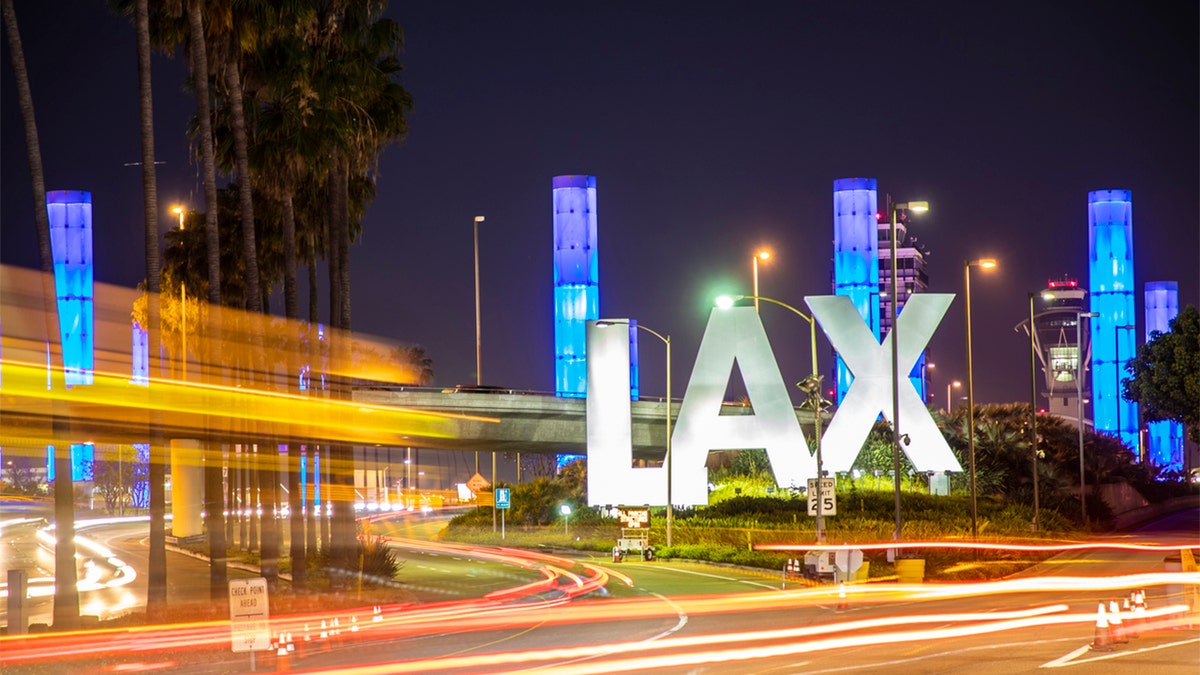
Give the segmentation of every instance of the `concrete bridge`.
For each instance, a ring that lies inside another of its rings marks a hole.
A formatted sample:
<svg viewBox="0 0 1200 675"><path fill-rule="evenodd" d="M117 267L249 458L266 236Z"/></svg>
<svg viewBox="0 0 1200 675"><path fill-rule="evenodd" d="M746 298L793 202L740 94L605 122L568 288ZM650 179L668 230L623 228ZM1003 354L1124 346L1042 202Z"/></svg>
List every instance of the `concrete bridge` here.
<svg viewBox="0 0 1200 675"><path fill-rule="evenodd" d="M510 453L586 454L586 400L582 398L565 398L543 393L488 388L485 392L462 388L451 390L419 388L372 388L353 390L354 402L497 419L498 423L476 419L453 419L454 431L449 438L411 438L411 445L437 449ZM631 401L633 454L635 458L660 462L666 445L666 402L661 399ZM729 404L722 414L753 414L750 408ZM797 410L797 416L803 427L812 428L813 414ZM678 414L681 401L672 401L671 406L672 422Z"/></svg>

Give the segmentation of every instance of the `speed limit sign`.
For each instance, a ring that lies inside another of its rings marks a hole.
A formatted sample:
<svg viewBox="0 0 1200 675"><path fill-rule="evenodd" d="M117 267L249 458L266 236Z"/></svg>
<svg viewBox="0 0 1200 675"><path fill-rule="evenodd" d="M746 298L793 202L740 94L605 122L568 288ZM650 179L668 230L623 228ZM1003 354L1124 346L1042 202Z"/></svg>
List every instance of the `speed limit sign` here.
<svg viewBox="0 0 1200 675"><path fill-rule="evenodd" d="M818 492L817 479L808 479L808 515L816 516L818 499L820 499L822 516L836 515L835 477L820 478L820 488Z"/></svg>

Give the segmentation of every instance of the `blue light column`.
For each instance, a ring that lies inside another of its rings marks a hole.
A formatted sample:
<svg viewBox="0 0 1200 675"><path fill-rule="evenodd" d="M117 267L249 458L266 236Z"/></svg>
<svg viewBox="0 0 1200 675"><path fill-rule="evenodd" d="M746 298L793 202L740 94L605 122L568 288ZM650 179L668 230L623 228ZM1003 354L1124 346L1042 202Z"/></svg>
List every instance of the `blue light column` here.
<svg viewBox="0 0 1200 675"><path fill-rule="evenodd" d="M553 177L554 257L555 368L556 395L564 397L584 397L586 393L586 321L599 319L597 221L595 176L564 175Z"/></svg>
<svg viewBox="0 0 1200 675"><path fill-rule="evenodd" d="M1148 441L1147 456L1150 463L1164 471L1183 472L1183 427L1179 422L1164 420L1148 423ZM1173 281L1146 282L1144 289L1145 309L1145 339L1147 343L1154 338L1156 333L1170 332L1170 323L1178 314L1178 283Z"/></svg>
<svg viewBox="0 0 1200 675"><path fill-rule="evenodd" d="M1120 398L1120 380L1125 377L1124 366L1135 354L1136 331L1125 327L1135 324L1132 218L1131 192L1127 190L1100 190L1090 192L1088 199L1089 233L1089 279L1091 310L1099 315L1091 321L1093 413L1096 430L1117 436L1129 448L1138 448L1138 413L1136 404Z"/></svg>
<svg viewBox="0 0 1200 675"><path fill-rule="evenodd" d="M92 238L92 205L90 192L63 190L47 192L47 204L55 278L66 386L93 384L93 273Z"/></svg>
<svg viewBox="0 0 1200 675"><path fill-rule="evenodd" d="M880 333L879 267L876 180L872 178L847 178L835 180L833 184L834 218L834 295L848 296L878 341ZM840 404L854 378L839 355L836 364L836 402Z"/></svg>

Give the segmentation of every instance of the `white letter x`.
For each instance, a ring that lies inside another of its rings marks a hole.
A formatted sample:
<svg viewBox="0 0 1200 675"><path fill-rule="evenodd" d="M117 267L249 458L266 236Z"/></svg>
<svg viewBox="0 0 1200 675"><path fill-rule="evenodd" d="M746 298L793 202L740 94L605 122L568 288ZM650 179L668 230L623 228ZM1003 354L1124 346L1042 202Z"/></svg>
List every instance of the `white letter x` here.
<svg viewBox="0 0 1200 675"><path fill-rule="evenodd" d="M880 413L890 420L892 416L892 386L891 333L878 343L848 297L842 296L818 296L804 298L814 316L854 376L854 380L822 439L825 465L830 471L849 471ZM914 388L901 384L899 390L900 419L910 443L903 450L918 471L962 471L961 466ZM954 294L911 294L896 321L900 336L897 348L897 366L901 382L909 383L907 376L932 336L952 301Z"/></svg>

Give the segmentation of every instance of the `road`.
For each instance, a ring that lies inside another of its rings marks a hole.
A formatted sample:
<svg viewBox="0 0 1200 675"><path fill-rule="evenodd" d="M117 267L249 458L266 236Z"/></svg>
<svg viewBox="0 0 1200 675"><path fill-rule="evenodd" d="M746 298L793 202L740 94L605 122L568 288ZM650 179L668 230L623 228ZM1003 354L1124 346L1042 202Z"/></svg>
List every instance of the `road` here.
<svg viewBox="0 0 1200 675"><path fill-rule="evenodd" d="M412 605L383 607L373 616L341 614L361 629L322 639L317 629L328 613L290 617L296 649L285 661L264 653L257 660L258 669L290 668L333 673L493 673L536 669L540 673L604 673L615 672L704 673L941 672L1017 673L1068 667L1080 672L1181 672L1194 667L1200 655L1200 630L1175 623L1141 624L1140 636L1101 652L1088 649L1098 636L1096 604L1145 586L1147 617L1170 607L1162 576L1164 552L1105 548L1061 555L1017 578L989 584L872 584L850 587L844 599L833 586L780 590L776 575L693 563L665 562L615 564L600 556L570 558L531 553L523 559L503 560L509 553L481 547L454 548L396 538L400 550L426 549L407 558L404 575L423 576L442 597ZM111 669L150 668L197 674L249 671L249 657L228 652L228 625L161 628L153 632L163 651L132 654L120 645L125 636L111 636L112 648L95 658L80 654L78 663ZM1105 543L1124 544L1179 542L1200 547L1200 510L1193 510ZM531 591L512 598L488 595L502 580L511 586L539 573L549 579L530 583ZM471 569L482 582L464 578ZM603 576L604 586L588 583Z"/></svg>

